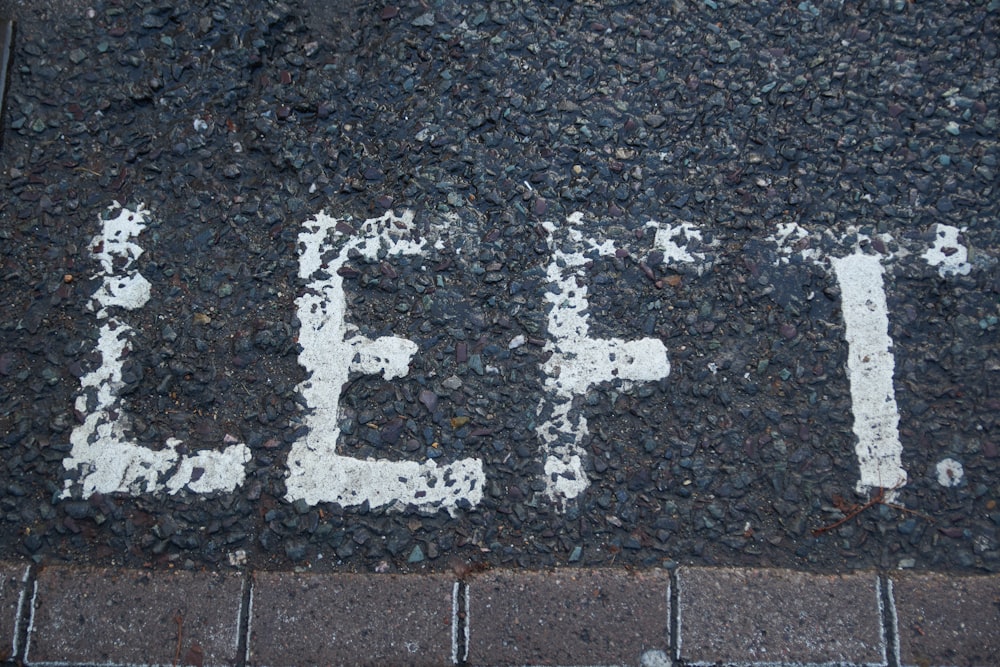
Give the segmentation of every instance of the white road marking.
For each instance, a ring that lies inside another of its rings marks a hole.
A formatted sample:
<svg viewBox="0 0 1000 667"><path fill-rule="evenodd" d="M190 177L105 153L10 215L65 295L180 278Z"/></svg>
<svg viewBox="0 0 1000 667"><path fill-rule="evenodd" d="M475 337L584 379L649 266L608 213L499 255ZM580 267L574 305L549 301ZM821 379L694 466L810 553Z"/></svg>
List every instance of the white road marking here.
<svg viewBox="0 0 1000 667"><path fill-rule="evenodd" d="M141 274L130 268L143 252L142 248L131 239L138 236L145 228L149 212L141 206L134 212L123 209L118 216L103 221L101 234L94 237L91 244L93 256L101 265L102 284L87 306L93 311L95 304L100 306L97 315L100 320L108 316L107 308L117 306L131 311L140 308L150 299L151 285ZM117 258L125 259L121 274L116 273L114 263Z"/></svg>
<svg viewBox="0 0 1000 667"><path fill-rule="evenodd" d="M308 435L291 447L287 499L402 508L409 503L427 510L445 509L454 514L459 505L476 506L481 500L485 480L481 460L466 458L440 468L436 462L362 460L337 454L340 391L352 372L382 376L387 380L405 376L418 346L408 339L394 336L367 339L345 321L346 301L340 270L351 251L374 260L381 251L389 255L414 255L426 250L427 240L416 236L412 212L366 220L358 234L342 240L337 220L321 213L300 232L300 276L311 281L297 303L300 323L301 363L312 376L299 388L312 412L307 417ZM119 397L124 363L134 330L110 313L142 308L150 298L151 285L134 266L144 249L135 241L145 228L150 214L143 206L131 212L116 203L90 247L101 268L101 283L89 306L103 322L96 342L102 365L83 376L76 408L85 419L70 435L72 450L63 467L80 474L75 482L67 480L63 495L103 493L179 492L184 489L198 493L231 492L243 481L250 451L243 443L182 456L179 439L169 438L158 452L126 440L127 407ZM546 222L552 254L546 277L554 289L546 295L549 311L545 390L537 414L547 420L535 429L542 441L547 495L560 505L582 493L589 484L583 469L588 428L585 417L571 410L573 399L600 383L620 380L622 388L667 377L671 371L666 349L659 339L600 339L589 336L588 287L577 285L590 256L616 253L614 242L585 239L578 228L583 214L574 213L563 228ZM780 226L771 240L778 245L780 263L787 263L793 251L816 263L828 262L841 288L848 349L847 367L860 472L858 492L877 487L896 489L905 483L893 381L894 363L883 280L883 262L909 254L904 247L883 255L862 251L861 244L872 240L849 227L846 234L855 241L849 255L828 258L805 242L810 233L793 224ZM943 276L969 273L968 250L958 242L959 228L935 225L935 244L921 256ZM668 263L701 261L705 254L691 251L675 239L701 240L700 232L687 222L674 227L650 221L645 227L655 229L654 245ZM953 485L962 479L961 464L947 458L938 464L938 477ZM876 239L887 247L893 240L884 233ZM524 344L523 336L510 341L511 350Z"/></svg>
<svg viewBox="0 0 1000 667"><path fill-rule="evenodd" d="M846 249L851 253L841 257L827 257L817 248L809 246L810 232L794 223L778 225L777 232L768 239L777 245L780 264L787 264L791 255L798 252L802 258L823 266L827 258L841 289L846 341L848 345L847 371L854 415L853 432L856 437L855 450L859 465L859 480L855 489L863 494L874 488L893 489L886 494L892 500L907 478L901 463L902 446L898 434L899 417L893 384L894 362L891 339L888 332L888 312L884 290L882 262L910 254L903 248L888 254L893 240L889 234L877 234L877 241L888 250L886 255L865 253L860 246L873 240L852 227L845 231L844 238L854 239ZM844 242L836 239L827 231L827 240L843 246Z"/></svg>
<svg viewBox="0 0 1000 667"><path fill-rule="evenodd" d="M288 459L289 476L286 481L286 500L304 499L307 503L335 502L347 507L368 503L372 508L389 505L400 510L409 503L425 510L445 509L454 515L462 502L474 507L481 501L485 477L480 459L462 459L441 467L431 458L425 462L360 459L338 454L340 396L351 372L382 376L387 380L405 376L418 345L407 339L391 336L372 339L360 335L345 319L347 306L342 277L338 274L352 250L373 260L383 248L388 255L415 255L423 251L427 240L415 238L412 211L399 216L390 213L364 222L357 234L343 240L339 250L335 246L343 235L336 227L342 221L321 213L305 223L300 236L299 277L310 281L305 292L296 302L300 324L300 363L311 375L299 388L311 412L305 418L308 434L293 444Z"/></svg>
<svg viewBox="0 0 1000 667"><path fill-rule="evenodd" d="M63 463L66 470L80 472L78 481L67 480L62 497L69 497L77 486L83 498L98 493L148 493L162 491L174 494L184 489L197 493L232 492L245 478L245 463L252 457L244 444L233 444L220 451L208 450L184 456L178 452L179 439L169 438L159 452L126 440L127 409L118 395L123 386L122 371L133 331L127 324L109 315L109 308L133 310L143 307L150 297L150 283L132 266L144 250L133 240L144 230L149 217L149 211L140 205L136 211L121 209L117 216L102 221L102 231L92 240L91 249L101 266L102 283L89 305L99 319L107 319L100 329L97 348L102 360L101 365L81 378L81 393L76 400L75 409L84 416L84 423L74 428L70 438L72 450ZM116 203L110 211L121 207Z"/></svg>
<svg viewBox="0 0 1000 667"><path fill-rule="evenodd" d="M831 263L841 289L848 353L847 366L854 418L853 431L857 439L855 450L859 461L860 477L857 487L860 494L874 487L897 489L905 484L907 477L901 463L902 446L898 434L899 417L893 384L894 364L891 339L888 332L888 314L883 279L883 268L879 256L855 253L842 258L831 258Z"/></svg>
<svg viewBox="0 0 1000 667"><path fill-rule="evenodd" d="M583 415L571 410L573 397L583 394L597 384L620 380L625 391L637 382L655 381L669 376L670 366L666 348L659 339L649 337L630 341L617 338L598 339L589 334L588 289L577 281L584 275L588 255L613 255L617 250L610 239L600 243L592 239L585 239L577 227L582 220L582 213L572 213L563 229L546 222L552 256L545 276L554 289L545 294L551 306L548 317L548 339L544 349L552 354L541 368L546 376L544 384L548 396L539 404L536 415L547 418L535 428L543 444L545 484L548 497L559 505L580 495L590 485L582 465L586 455L584 445L589 435L587 420ZM695 227L686 224L676 228L651 221L645 226L656 228L654 245L664 251L672 262L693 261L704 256L693 256L672 240L678 236L701 239Z"/></svg>
<svg viewBox="0 0 1000 667"><path fill-rule="evenodd" d="M901 464L902 447L898 432L899 416L893 383L894 363L891 338L888 332L888 312L883 281L883 264L894 259L906 257L912 253L904 247L897 247L891 235L883 233L870 237L849 226L840 240L828 230L824 233L825 240L835 245L844 245L843 239L853 239L846 256L827 258L841 288L843 313L848 347L848 373L854 418L853 431L857 438L855 449L859 460L860 476L857 489L860 494L875 488L893 489L886 496L895 499L897 489L906 483L907 475ZM940 276L969 274L968 249L957 241L960 229L936 223L934 244L922 254L922 258L938 270ZM793 223L779 225L769 240L777 244L778 264L788 264L792 254L798 252L802 259L824 265L824 255L818 248L810 247L810 242L823 242L823 238ZM867 254L861 246L877 242L884 254Z"/></svg>

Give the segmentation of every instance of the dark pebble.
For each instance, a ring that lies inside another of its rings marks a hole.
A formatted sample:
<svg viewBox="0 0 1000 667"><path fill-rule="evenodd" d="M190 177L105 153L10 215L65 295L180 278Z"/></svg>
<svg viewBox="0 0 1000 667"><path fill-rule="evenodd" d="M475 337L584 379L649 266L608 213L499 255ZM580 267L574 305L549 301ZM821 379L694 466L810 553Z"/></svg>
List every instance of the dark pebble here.
<svg viewBox="0 0 1000 667"><path fill-rule="evenodd" d="M547 203L545 199L540 197L536 197L533 203L531 211L533 215L538 216L542 216L546 214L547 208Z"/></svg>
<svg viewBox="0 0 1000 667"><path fill-rule="evenodd" d="M33 533L26 536L23 541L24 546L31 554L36 552L43 546L43 540L40 535Z"/></svg>
<svg viewBox="0 0 1000 667"><path fill-rule="evenodd" d="M64 511L71 517L78 520L88 517L93 509L88 501L70 501L63 504Z"/></svg>
<svg viewBox="0 0 1000 667"><path fill-rule="evenodd" d="M286 543L284 548L286 556L293 562L301 562L306 558L308 549L306 543L301 541L290 541Z"/></svg>
<svg viewBox="0 0 1000 667"><path fill-rule="evenodd" d="M943 196L937 200L936 205L937 210L942 213L948 213L954 210L954 205L951 198L947 196Z"/></svg>
<svg viewBox="0 0 1000 667"><path fill-rule="evenodd" d="M437 394L430 390L424 389L419 393L418 399L426 408L429 412L433 413L438 405L438 398Z"/></svg>

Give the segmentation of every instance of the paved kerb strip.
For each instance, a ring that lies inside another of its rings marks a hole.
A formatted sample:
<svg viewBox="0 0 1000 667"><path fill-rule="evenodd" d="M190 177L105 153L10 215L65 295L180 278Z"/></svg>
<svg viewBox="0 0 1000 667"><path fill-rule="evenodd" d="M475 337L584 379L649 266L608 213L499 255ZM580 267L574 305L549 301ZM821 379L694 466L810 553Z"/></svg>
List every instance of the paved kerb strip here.
<svg viewBox="0 0 1000 667"><path fill-rule="evenodd" d="M104 569L64 567L42 568L36 581L25 661L29 665L97 664L106 665L197 665L204 667L236 664L244 577L234 573Z"/></svg>
<svg viewBox="0 0 1000 667"><path fill-rule="evenodd" d="M468 581L469 665L643 665L669 664L670 580L667 571L630 572L614 569L579 570L568 569L549 572L495 571L474 576Z"/></svg>
<svg viewBox="0 0 1000 667"><path fill-rule="evenodd" d="M0 660L18 659L18 624L28 617L28 591L33 591L24 665L183 665L272 665L449 665L670 665L670 577L665 570L634 572L610 569L541 571L499 570L470 576L465 586L447 575L310 574L260 571L253 575L249 627L241 627L242 574L84 568L58 566L38 568L33 583L27 565L0 562ZM941 574L893 573L887 585L888 608L883 610L876 572L819 576L790 570L681 567L677 573L677 639L675 657L685 665L892 665L896 667L996 667L1000 662L1000 575L955 577ZM249 636L246 656L236 654L241 637Z"/></svg>
<svg viewBox="0 0 1000 667"><path fill-rule="evenodd" d="M1000 664L1000 576L982 576L958 577L936 574L898 573L889 578L890 596L895 609L896 633L899 644L898 664L902 667L915 667L930 665L937 667L956 666L994 667Z"/></svg>
<svg viewBox="0 0 1000 667"><path fill-rule="evenodd" d="M454 663L458 631L454 603L457 582L451 577L436 575L411 575L299 574L276 572L259 572L254 575L251 596L250 629L247 664L256 667L281 667L297 665L422 665L438 667Z"/></svg>
<svg viewBox="0 0 1000 667"><path fill-rule="evenodd" d="M824 664L887 665L878 577L873 571L847 575L815 575L787 570L683 567L678 570L678 658L688 665L713 665L720 661L742 665L769 664Z"/></svg>

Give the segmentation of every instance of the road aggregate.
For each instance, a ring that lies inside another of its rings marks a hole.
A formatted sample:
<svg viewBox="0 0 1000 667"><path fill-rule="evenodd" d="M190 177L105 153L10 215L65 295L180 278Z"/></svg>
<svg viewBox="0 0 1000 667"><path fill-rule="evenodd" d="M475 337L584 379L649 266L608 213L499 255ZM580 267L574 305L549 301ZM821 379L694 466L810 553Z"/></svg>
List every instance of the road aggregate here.
<svg viewBox="0 0 1000 667"><path fill-rule="evenodd" d="M496 566L733 564L849 571L866 567L1000 572L1000 404L998 166L1000 159L1000 3L993 1L674 2L369 2L140 0L53 3L22 1L7 5L17 21L0 175L0 558L195 568L290 567L383 572ZM422 234L447 221L445 242L421 255L350 260L343 268L350 321L366 336L406 336L420 348L404 378L354 375L341 394L341 454L391 460L481 458L488 482L480 505L449 513L285 501L286 456L305 428L295 300L306 284L298 277L298 233L320 210L354 225L388 211L412 210ZM155 450L173 436L191 451L242 441L252 452L245 482L232 493L63 496L70 433L85 417L74 408L82 377L101 363L91 299L100 282L90 243L113 203L151 210L136 267L152 286L150 303L121 315L136 332L123 375L129 437ZM660 339L669 351L671 375L653 383L600 383L573 400L573 410L587 419L587 492L562 508L545 498L536 409L544 395L550 252L544 225L580 212L587 236L614 241L619 253L591 256L579 280L588 289L591 336ZM800 245L834 254L851 234L895 240L865 243L865 252L900 256L884 263L906 484L890 497L856 493L858 473L840 289L827 264L781 258L769 235L793 221L814 234ZM959 227L971 272L942 276L919 257L940 224ZM700 262L679 263L654 250L648 221L698 226ZM959 461L964 474L953 487L938 482L938 463Z"/></svg>

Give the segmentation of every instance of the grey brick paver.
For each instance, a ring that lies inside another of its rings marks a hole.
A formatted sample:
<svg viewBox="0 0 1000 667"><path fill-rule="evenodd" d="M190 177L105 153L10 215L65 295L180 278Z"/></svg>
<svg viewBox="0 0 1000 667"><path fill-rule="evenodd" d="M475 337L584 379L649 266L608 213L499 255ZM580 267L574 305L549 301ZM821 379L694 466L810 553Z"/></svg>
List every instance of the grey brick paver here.
<svg viewBox="0 0 1000 667"><path fill-rule="evenodd" d="M1000 576L972 576L960 577L935 574L899 573L891 576L891 590L896 612L897 635L899 642L901 667L995 667L1000 664Z"/></svg>
<svg viewBox="0 0 1000 667"><path fill-rule="evenodd" d="M475 576L469 582L469 640L468 663L474 665L638 665L645 655L647 664L662 663L669 655L669 574L663 571L633 572L606 569L588 570L566 569L549 572L496 571Z"/></svg>
<svg viewBox="0 0 1000 667"><path fill-rule="evenodd" d="M752 663L827 663L886 664L886 654L877 576L874 572L845 575L818 575L786 570L684 567L678 570L678 609L679 657L688 664L713 664L717 662Z"/></svg>
<svg viewBox="0 0 1000 667"><path fill-rule="evenodd" d="M258 571L253 578L248 664L253 666L340 665L425 665L438 667L453 663L454 596L457 583L452 577L436 575L404 575L302 574Z"/></svg>
<svg viewBox="0 0 1000 667"><path fill-rule="evenodd" d="M120 665L232 665L236 663L243 581L239 574L60 567L45 567L38 576L33 602L33 614L25 663L31 665L82 664Z"/></svg>
<svg viewBox="0 0 1000 667"><path fill-rule="evenodd" d="M21 610L24 581L28 571L28 565L6 562L0 562L0 661L7 660L15 656L18 650L17 639L19 614Z"/></svg>

